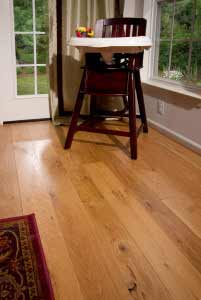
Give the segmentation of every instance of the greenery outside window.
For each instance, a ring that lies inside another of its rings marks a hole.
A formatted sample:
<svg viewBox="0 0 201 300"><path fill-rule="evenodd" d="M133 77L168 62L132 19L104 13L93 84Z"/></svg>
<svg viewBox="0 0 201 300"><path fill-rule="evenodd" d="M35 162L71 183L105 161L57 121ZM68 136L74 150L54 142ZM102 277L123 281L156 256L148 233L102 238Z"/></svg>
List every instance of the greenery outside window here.
<svg viewBox="0 0 201 300"><path fill-rule="evenodd" d="M158 1L157 20L157 27L155 49L155 63L154 76L166 80L172 80L183 84L201 88L201 0L166 0L162 1Z"/></svg>
<svg viewBox="0 0 201 300"><path fill-rule="evenodd" d="M47 68L46 66L48 59L48 0L13 0L14 14L15 47L16 59L17 94L18 96L25 95L39 95L48 93L48 85Z"/></svg>

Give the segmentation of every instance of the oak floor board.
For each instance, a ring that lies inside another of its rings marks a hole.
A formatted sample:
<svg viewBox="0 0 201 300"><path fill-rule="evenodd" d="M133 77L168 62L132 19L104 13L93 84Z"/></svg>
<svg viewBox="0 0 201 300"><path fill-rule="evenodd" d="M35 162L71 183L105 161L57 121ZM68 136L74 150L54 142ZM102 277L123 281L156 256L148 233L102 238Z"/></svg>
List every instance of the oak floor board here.
<svg viewBox="0 0 201 300"><path fill-rule="evenodd" d="M123 164L119 162L113 158L113 161L109 160L107 164L114 173L125 186L135 195L137 199L152 216L155 220L166 233L182 251L195 267L201 272L201 255L196 255L196 253L201 253L201 204L198 198L186 197L186 202L190 205L189 209L185 207L180 198L175 197L162 201L157 191L146 177L146 175L142 176L140 172L146 170L141 165L141 171L136 163L136 168L133 168L133 164L124 158L127 163ZM165 205L168 200L172 200L170 205ZM181 214L186 217L188 214L188 218L182 218ZM119 166L121 172L117 172ZM160 177L161 181L163 180L162 174ZM150 171L147 167L147 173ZM143 191L146 187L146 193ZM177 214L176 208L179 210ZM178 205L175 204L179 201ZM116 169L113 167L116 165Z"/></svg>
<svg viewBox="0 0 201 300"><path fill-rule="evenodd" d="M148 185L146 184L147 180L140 184L143 178L146 178L148 171L152 172L152 166L147 165L143 162L146 161L146 157L142 163L140 162L139 164L135 162L135 168L128 168L129 165L133 167L133 163L127 157L123 157L122 152L119 151L118 153L121 157L121 161L125 160L125 167L132 176L129 177L129 174L123 172L122 165L120 166L121 174L120 176L124 178L131 178L130 183L130 187L133 187L133 192L140 194L138 198L148 211L151 211L151 214L154 215L155 219L161 226L165 230L167 234L183 252L186 256L191 262L199 271L201 270L200 265L201 256L195 254L200 252L201 246L201 242L189 228L178 218L175 215L168 207L161 202L156 193L152 191ZM143 183L149 192L149 198L143 197ZM109 157L107 161L110 165L115 165L115 161L111 156L111 151ZM146 173L137 180L139 171L142 170ZM166 183L160 172L158 178ZM95 152L97 159L101 159L97 154L98 151L96 146L93 147L96 147ZM102 148L99 152L103 153L104 158L106 157ZM169 164L171 168L171 159L172 153L169 159ZM173 152L173 158L178 155ZM174 184L173 186L168 187L168 189L174 188ZM135 182L133 184L133 175L135 178ZM194 167L190 165L192 172ZM132 169L136 171L133 174ZM136 186L136 180L139 183ZM188 181L188 185L192 184ZM200 174L195 173L195 176ZM189 163L187 160L187 165Z"/></svg>
<svg viewBox="0 0 201 300"><path fill-rule="evenodd" d="M158 278L149 264L134 244L132 240L125 229L121 226L120 221L114 214L108 205L104 201L104 199L95 187L90 179L86 175L83 168L80 165L79 170L74 166L75 171L69 170L69 162L65 155L60 157L63 164L79 194L81 200L84 205L85 209L92 220L96 230L96 234L102 246L108 255L110 262L111 275L118 286L122 288L129 295L128 290L131 289L130 296L133 299L171 299L170 295L161 283L159 278ZM62 178L61 174L65 171L60 169L60 171L56 176L55 180L61 182ZM55 160L58 155L54 157L52 152L52 157L49 157L50 163L55 161ZM133 289L133 292L131 287L136 285L135 280L139 281L137 282L137 290ZM55 149L60 154L63 150L56 148ZM154 282L158 282L156 290L154 287ZM129 250L128 252L126 240L128 239ZM125 251L121 250L121 246L123 249L125 243ZM147 273L152 274L148 279ZM60 189L60 195L63 194L62 189ZM140 261L140 266L137 265ZM120 259L121 256L124 260Z"/></svg>
<svg viewBox="0 0 201 300"><path fill-rule="evenodd" d="M0 125L0 141L1 139L0 148L0 218L5 218L13 216L17 216L22 214L22 206L20 192L19 184L16 165L15 160L13 147L12 143L11 128L8 126L4 128Z"/></svg>
<svg viewBox="0 0 201 300"><path fill-rule="evenodd" d="M177 155L175 152L168 157L166 148L165 153L165 158L167 161L166 167L162 163L162 169L160 163L160 159L158 159L158 150L162 153L163 147L158 149L155 148L156 158L153 155L150 159L149 153L145 154L143 159L145 167L136 165L136 168L133 168L132 164L127 157L123 157L122 153L118 152L116 154L121 162L121 171L123 175L120 179L130 188L141 193L140 200L143 200L142 193L142 185L146 186L146 189L150 191L150 194L156 194L155 198L152 198L152 202L155 200L156 205L162 205L155 199L160 198L177 217L179 219L185 224L200 238L201 234L200 227L201 229L201 213L200 209L201 203L201 191L200 189L201 173L198 169L187 160L183 161L183 157L178 159ZM199 156L197 156L197 161L201 160ZM151 166L146 165L147 159L150 165ZM179 168L185 168L185 172ZM180 235L184 233L177 231ZM175 179L175 169L177 174ZM175 222L170 222L174 226ZM185 243L189 243L188 238ZM135 181L133 181L133 177L135 177ZM182 239L186 239L184 235Z"/></svg>
<svg viewBox="0 0 201 300"><path fill-rule="evenodd" d="M102 135L81 132L77 133L71 149L67 150L62 149L68 128L61 126L55 127L48 121L5 125L0 128L0 153L1 157L0 166L0 217L4 217L31 213L35 213L53 285L56 300L100 300L201 300L201 162L201 156L196 154L150 128L149 134L140 135L138 142L138 161L131 161L129 157L129 144L127 138ZM106 121L104 125L122 129L127 127L127 123L116 121L111 125L112 121Z"/></svg>
<svg viewBox="0 0 201 300"><path fill-rule="evenodd" d="M201 150L199 154L197 153L196 153L185 147L173 140L169 138L164 139L164 135L158 132L159 131L152 130L152 136L157 142L159 144L170 151L174 153L181 158L193 166L201 171L201 159L200 161Z"/></svg>
<svg viewBox="0 0 201 300"><path fill-rule="evenodd" d="M82 300L83 298L77 278L71 261L69 255L58 221L54 208L51 201L51 198L46 188L43 184L40 171L40 163L34 150L34 143L28 141L24 142L17 142L15 145L15 156L17 167L22 200L23 210L23 214L35 213L47 261L52 281L56 299L63 299Z"/></svg>
<svg viewBox="0 0 201 300"><path fill-rule="evenodd" d="M195 197L175 198L171 197L169 198L165 198L163 201L166 205L168 207L172 210L177 217L181 219L184 223L188 225L188 226L200 239L201 241L201 197Z"/></svg>
<svg viewBox="0 0 201 300"><path fill-rule="evenodd" d="M97 163L86 167L88 172L94 182L103 194L115 211L137 243L141 250L148 259L173 297L177 299L199 299L201 296L201 276L198 272L189 262L164 233L142 206L136 201L134 196L126 192L120 181L112 173L107 166L102 163Z"/></svg>
<svg viewBox="0 0 201 300"><path fill-rule="evenodd" d="M119 268L119 274L122 273L124 279L125 285L130 292L133 299L172 299L167 290L161 282L159 277L157 276L152 267L147 260L142 254L134 241L113 210L105 200L101 192L97 190L91 179L82 168L79 173L71 173L72 181L79 193L80 198L84 204L85 207L92 219L96 227L97 234L109 256L114 258ZM157 287L155 290L155 284L157 281Z"/></svg>
<svg viewBox="0 0 201 300"><path fill-rule="evenodd" d="M98 238L94 226L85 210L85 209L73 185L67 175L66 169L64 168L60 159L51 144L45 146L46 151L42 155L40 146L41 142L34 142L34 148L41 160L41 166L40 171L43 176L42 182L43 182L51 196L54 207L60 223L65 241L68 248L70 257L85 298L88 299L125 299L130 296L128 290L122 288L123 284L117 272L115 272L115 265L113 265L111 257L108 257L107 253ZM103 260L105 264L101 264Z"/></svg>
<svg viewBox="0 0 201 300"><path fill-rule="evenodd" d="M200 195L201 193L201 170L197 168L182 157L164 147L160 146L159 144L155 143L149 145L149 156L146 150L143 153L143 160L146 156L146 160L153 168L158 169L160 174L164 174L169 179L168 183L172 186L179 186L179 190L189 194L193 196Z"/></svg>

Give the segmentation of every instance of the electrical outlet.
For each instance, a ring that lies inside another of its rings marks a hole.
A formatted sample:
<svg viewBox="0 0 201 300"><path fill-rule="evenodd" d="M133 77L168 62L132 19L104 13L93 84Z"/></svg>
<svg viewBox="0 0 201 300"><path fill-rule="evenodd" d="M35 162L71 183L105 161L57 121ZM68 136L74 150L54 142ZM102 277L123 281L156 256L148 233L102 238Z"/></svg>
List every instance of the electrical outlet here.
<svg viewBox="0 0 201 300"><path fill-rule="evenodd" d="M157 110L159 114L163 115L165 112L165 105L164 101L160 100L158 100L157 106Z"/></svg>

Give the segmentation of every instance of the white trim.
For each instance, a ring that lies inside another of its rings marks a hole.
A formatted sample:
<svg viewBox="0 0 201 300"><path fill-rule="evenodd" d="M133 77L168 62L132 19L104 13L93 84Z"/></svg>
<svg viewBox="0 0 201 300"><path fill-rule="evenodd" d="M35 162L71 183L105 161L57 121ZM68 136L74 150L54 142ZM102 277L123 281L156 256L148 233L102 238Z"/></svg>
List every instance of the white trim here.
<svg viewBox="0 0 201 300"><path fill-rule="evenodd" d="M22 95L16 96L16 99L14 100L24 99L24 98L28 99L32 99L39 98L39 99L44 98L44 99L48 98L48 94L37 94L35 95Z"/></svg>
<svg viewBox="0 0 201 300"><path fill-rule="evenodd" d="M37 81L38 83L37 78L37 67L36 65L37 61L36 44L36 33L35 35L36 29L36 23L35 6L35 0L32 0L32 6L33 22L33 42L34 58L34 92L36 96L37 94Z"/></svg>
<svg viewBox="0 0 201 300"><path fill-rule="evenodd" d="M201 96L201 87L194 85L190 85L183 83L184 82L168 79L164 79L161 77L154 76L149 80L152 82L157 82L158 84L165 85L170 89L175 90L183 90L184 94L185 94L187 90L188 93L188 91L198 95Z"/></svg>
<svg viewBox="0 0 201 300"><path fill-rule="evenodd" d="M10 23L10 28L12 28L11 37L11 42L12 60L12 68L13 70L12 75L13 79L12 81L13 87L13 91L12 100L17 94L17 81L16 64L16 49L15 32L15 26L14 13L13 0L11 0L9 1Z"/></svg>
<svg viewBox="0 0 201 300"><path fill-rule="evenodd" d="M144 5L143 16L147 21L147 25L146 34L152 41L152 46L151 50L144 52L144 61L143 65L144 65L143 69L141 71L141 76L143 81L150 79L152 74L151 75L153 68L154 56L155 50L154 35L156 31L156 11L157 13L156 6L156 0L144 0Z"/></svg>
<svg viewBox="0 0 201 300"><path fill-rule="evenodd" d="M176 141L180 143L190 149L196 152L201 155L201 145L197 143L192 140L187 138L181 134L170 129L162 125L161 124L150 119L148 119L148 124L149 122L150 126L156 129L162 133L166 135Z"/></svg>
<svg viewBox="0 0 201 300"><path fill-rule="evenodd" d="M183 95L190 97L191 97L191 99L201 100L201 96L200 89L193 89L190 87L179 85L173 83L169 81L160 80L159 78L154 78L151 80L142 81L143 84L158 88L171 92L177 93Z"/></svg>
<svg viewBox="0 0 201 300"><path fill-rule="evenodd" d="M25 32L15 31L15 34L28 35L32 35L34 34L43 35L47 33L45 32L33 31L29 32Z"/></svg>
<svg viewBox="0 0 201 300"><path fill-rule="evenodd" d="M46 66L46 64L16 64L16 67L31 67L38 66L36 67L41 66L47 67Z"/></svg>

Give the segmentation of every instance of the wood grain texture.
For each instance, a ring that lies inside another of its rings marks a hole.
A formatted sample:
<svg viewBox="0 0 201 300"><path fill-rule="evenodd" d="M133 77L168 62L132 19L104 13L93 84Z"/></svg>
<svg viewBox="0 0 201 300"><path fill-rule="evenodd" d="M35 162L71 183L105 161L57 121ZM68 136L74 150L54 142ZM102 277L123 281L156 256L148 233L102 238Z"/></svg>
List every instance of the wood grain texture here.
<svg viewBox="0 0 201 300"><path fill-rule="evenodd" d="M116 300L201 300L201 166L201 157L151 129L148 136L140 136L139 141L139 157L137 161L131 161L128 152L128 139L121 137L112 137L81 132L77 134L71 150L65 151L62 147L65 137L66 128L60 127L54 128L50 122L10 124L0 128L1 143L0 148L1 161L0 166L0 218L35 212L56 298L62 300L97 300L101 299ZM112 129L126 129L128 124L116 122Z"/></svg>
<svg viewBox="0 0 201 300"><path fill-rule="evenodd" d="M11 215L18 215L22 214L22 205L21 201L19 184L17 174L17 170L15 162L14 152L14 148L12 143L11 132L10 127L4 127L0 126L0 141L1 139L0 148L0 193L1 197L0 204L0 213L1 217L8 217Z"/></svg>

